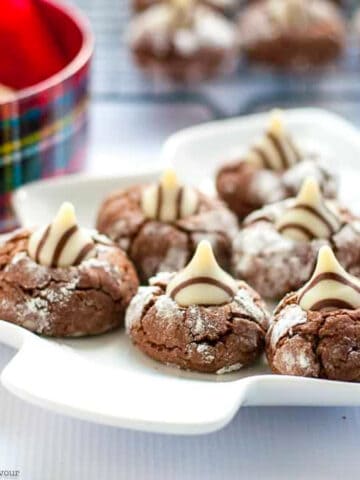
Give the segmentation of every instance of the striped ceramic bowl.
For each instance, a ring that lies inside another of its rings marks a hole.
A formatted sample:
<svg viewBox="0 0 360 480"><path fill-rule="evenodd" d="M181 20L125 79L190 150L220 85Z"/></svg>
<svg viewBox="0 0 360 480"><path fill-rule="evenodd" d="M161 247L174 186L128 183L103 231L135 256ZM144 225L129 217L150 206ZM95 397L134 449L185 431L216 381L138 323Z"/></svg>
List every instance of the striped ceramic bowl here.
<svg viewBox="0 0 360 480"><path fill-rule="evenodd" d="M39 0L47 16L48 21L54 35L59 42L68 59L67 65L59 72L37 85L18 91L4 102L0 103L0 231L9 231L17 225L11 207L11 195L14 189L27 182L78 171L82 168L85 158L89 68L93 50L93 37L87 20L75 9L61 5L52 0Z"/></svg>

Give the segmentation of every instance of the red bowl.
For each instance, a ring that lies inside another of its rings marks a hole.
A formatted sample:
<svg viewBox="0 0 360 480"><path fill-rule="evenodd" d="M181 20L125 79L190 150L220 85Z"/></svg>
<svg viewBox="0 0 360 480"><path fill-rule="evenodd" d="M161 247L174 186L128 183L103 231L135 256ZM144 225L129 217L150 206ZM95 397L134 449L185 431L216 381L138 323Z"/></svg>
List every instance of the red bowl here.
<svg viewBox="0 0 360 480"><path fill-rule="evenodd" d="M89 73L89 69L94 47L94 40L88 20L75 8L59 4L52 0L38 0L41 12L52 34L59 45L67 61L65 67L45 80L30 87L17 91L0 104L0 231L13 229L17 225L10 206L12 192L21 185L31 181L74 172L81 170L85 161Z"/></svg>

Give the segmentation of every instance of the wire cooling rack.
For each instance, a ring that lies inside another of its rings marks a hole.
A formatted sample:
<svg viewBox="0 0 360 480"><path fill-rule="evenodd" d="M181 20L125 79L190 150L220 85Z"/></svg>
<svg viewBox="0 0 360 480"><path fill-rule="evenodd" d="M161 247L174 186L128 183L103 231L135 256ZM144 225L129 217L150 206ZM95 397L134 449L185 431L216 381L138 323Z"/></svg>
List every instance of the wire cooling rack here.
<svg viewBox="0 0 360 480"><path fill-rule="evenodd" d="M311 105L328 108L338 112L360 125L360 42L356 42L349 32L349 40L345 55L336 65L317 71L311 71L301 74L285 74L249 66L243 62L236 73L226 78L221 78L195 86L186 88L165 82L154 81L143 75L133 63L126 42L126 29L132 14L130 0L71 0L88 14L95 32L97 43L93 72L93 80L92 87L95 100L125 103L192 103L206 106L213 118L219 118L248 113L277 106L286 107ZM349 1L346 12L349 19L360 0Z"/></svg>

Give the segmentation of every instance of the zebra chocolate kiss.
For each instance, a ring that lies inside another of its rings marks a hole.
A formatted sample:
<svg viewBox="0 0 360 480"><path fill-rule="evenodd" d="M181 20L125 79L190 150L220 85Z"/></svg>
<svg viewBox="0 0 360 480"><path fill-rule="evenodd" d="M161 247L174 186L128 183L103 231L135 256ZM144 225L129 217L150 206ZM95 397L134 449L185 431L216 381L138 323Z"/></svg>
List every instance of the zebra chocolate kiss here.
<svg viewBox="0 0 360 480"><path fill-rule="evenodd" d="M31 258L38 263L45 266L56 267L65 267L77 265L90 256L94 246L92 238L85 230L78 227L73 205L68 202L64 202L60 208L52 223L45 227L37 230L31 235L28 245L28 252Z"/></svg>
<svg viewBox="0 0 360 480"><path fill-rule="evenodd" d="M294 28L292 29L306 28L312 20L312 9L302 0L270 0L267 5L269 15L270 15L274 22L275 22L284 28Z"/></svg>
<svg viewBox="0 0 360 480"><path fill-rule="evenodd" d="M341 228L341 219L331 210L322 196L317 181L313 178L309 176L303 183L294 205L286 210L278 221L276 226L278 231L288 238L298 241L310 241L315 238L324 239L329 238Z"/></svg>
<svg viewBox="0 0 360 480"><path fill-rule="evenodd" d="M164 172L159 184L151 185L144 190L142 195L141 202L142 209L144 214L147 218L159 220L165 222L171 222L187 217L196 213L198 206L198 193L192 188L180 185L174 171L170 169Z"/></svg>
<svg viewBox="0 0 360 480"><path fill-rule="evenodd" d="M330 247L324 245L320 250L318 255L316 267L312 277L303 287L299 292L299 305L305 310L319 310L326 309L330 310L339 309L349 309L353 310L360 307L360 280L347 273L339 263L336 258Z"/></svg>
<svg viewBox="0 0 360 480"><path fill-rule="evenodd" d="M282 171L286 170L302 160L301 154L297 147L292 140L285 128L280 110L274 110L271 115L270 123L263 138L250 148L250 150L244 158L244 160L254 164L262 168L278 171Z"/></svg>
<svg viewBox="0 0 360 480"><path fill-rule="evenodd" d="M193 257L189 264L172 279L168 285L166 293L177 302L179 306L202 305L220 305L231 301L238 289L237 282L218 265L209 242L203 239L199 244Z"/></svg>

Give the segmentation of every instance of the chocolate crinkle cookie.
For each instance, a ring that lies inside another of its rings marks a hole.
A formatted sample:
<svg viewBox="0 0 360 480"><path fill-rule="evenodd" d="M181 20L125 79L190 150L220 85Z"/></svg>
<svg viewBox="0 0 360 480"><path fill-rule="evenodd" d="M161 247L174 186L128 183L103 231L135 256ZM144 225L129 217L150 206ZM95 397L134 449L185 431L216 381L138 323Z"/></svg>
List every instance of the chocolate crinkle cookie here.
<svg viewBox="0 0 360 480"><path fill-rule="evenodd" d="M0 246L0 318L42 335L63 337L93 335L102 333L120 326L123 322L125 311L138 286L138 279L134 268L124 252L106 238L93 232L84 233L74 224L64 230L61 220L40 231L19 230Z"/></svg>
<svg viewBox="0 0 360 480"><path fill-rule="evenodd" d="M108 197L100 208L97 221L97 227L99 231L107 235L129 254L137 269L140 278L143 283L157 273L163 271L176 271L184 267L194 252L197 243L203 239L208 239L214 248L215 254L219 262L226 270L230 270L232 250L232 240L237 232L237 221L234 215L219 201L208 197L196 190L179 184L171 171L165 173L159 184L133 186L128 189L115 192Z"/></svg>
<svg viewBox="0 0 360 480"><path fill-rule="evenodd" d="M317 182L310 178L305 181L297 197L267 206L251 214L245 219L243 228L236 237L233 247L233 272L236 277L244 279L262 295L267 298L275 299L280 298L287 293L300 287L311 275L319 248L323 245L331 245L342 265L353 275L360 276L360 221L347 210L340 207L336 201L324 199L321 195Z"/></svg>
<svg viewBox="0 0 360 480"><path fill-rule="evenodd" d="M336 260L330 248L325 246L320 250L318 262L312 279L300 290L289 294L281 301L274 314L266 339L266 351L269 364L273 372L279 374L331 379L335 380L360 381L360 281L346 272Z"/></svg>
<svg viewBox="0 0 360 480"><path fill-rule="evenodd" d="M236 0L199 0L198 4L199 3L203 4L217 11L222 13L226 13L230 12L235 9L236 5ZM140 12L145 10L152 6L158 4L163 3L163 0L133 0L132 4L134 12Z"/></svg>
<svg viewBox="0 0 360 480"><path fill-rule="evenodd" d="M240 43L249 61L281 68L296 70L302 70L319 67L330 63L337 59L344 50L346 35L346 25L344 16L338 7L327 0L260 0L246 7L239 18L238 27Z"/></svg>
<svg viewBox="0 0 360 480"><path fill-rule="evenodd" d="M129 306L126 317L126 328L132 340L139 349L150 357L163 363L194 371L220 374L237 370L255 361L263 351L265 334L268 324L268 315L264 304L257 293L244 282L234 280L217 266L215 271L211 268L198 266L206 261L203 250L212 248L204 241L199 246L194 258L184 270L177 274L162 273L151 279L149 286L141 287Z"/></svg>
<svg viewBox="0 0 360 480"><path fill-rule="evenodd" d="M189 83L196 82L221 74L229 73L234 70L237 64L237 48L234 24L219 12L203 4L187 0L174 0L166 2L162 2L149 7L146 11L137 15L129 25L129 42L136 64L146 72L156 77L164 77L173 81Z"/></svg>
<svg viewBox="0 0 360 480"><path fill-rule="evenodd" d="M254 211L268 204L274 203L296 195L304 179L309 176L316 178L325 197L332 198L336 196L337 190L337 178L326 165L323 158L313 153L304 151L295 142L285 127L282 116L279 111L274 111L271 116L270 122L264 136L260 138L239 158L226 163L217 171L216 186L219 196L237 216L241 220Z"/></svg>

